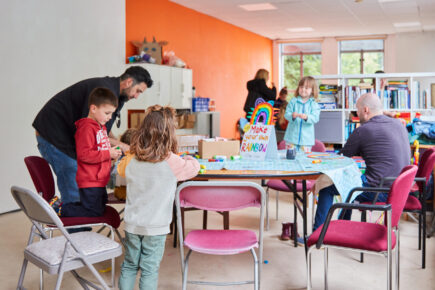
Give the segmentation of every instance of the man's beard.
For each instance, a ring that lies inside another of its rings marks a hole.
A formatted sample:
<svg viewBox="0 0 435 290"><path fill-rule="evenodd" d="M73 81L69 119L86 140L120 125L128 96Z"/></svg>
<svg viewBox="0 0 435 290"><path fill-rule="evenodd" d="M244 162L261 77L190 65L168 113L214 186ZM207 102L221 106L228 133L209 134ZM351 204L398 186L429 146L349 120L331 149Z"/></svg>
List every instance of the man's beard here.
<svg viewBox="0 0 435 290"><path fill-rule="evenodd" d="M122 91L119 98L121 102L128 102L129 100L129 96L128 98L127 93L125 89L123 90Z"/></svg>

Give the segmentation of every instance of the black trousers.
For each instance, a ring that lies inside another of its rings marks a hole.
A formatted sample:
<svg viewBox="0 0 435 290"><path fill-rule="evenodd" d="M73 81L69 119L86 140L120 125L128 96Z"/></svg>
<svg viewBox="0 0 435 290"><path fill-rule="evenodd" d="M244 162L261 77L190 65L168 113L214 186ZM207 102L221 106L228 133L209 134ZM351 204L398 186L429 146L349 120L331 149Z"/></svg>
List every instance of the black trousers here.
<svg viewBox="0 0 435 290"><path fill-rule="evenodd" d="M103 216L104 212L107 201L107 192L105 187L94 187L92 188L79 188L80 202L70 203L62 205L61 212L61 217L94 217Z"/></svg>

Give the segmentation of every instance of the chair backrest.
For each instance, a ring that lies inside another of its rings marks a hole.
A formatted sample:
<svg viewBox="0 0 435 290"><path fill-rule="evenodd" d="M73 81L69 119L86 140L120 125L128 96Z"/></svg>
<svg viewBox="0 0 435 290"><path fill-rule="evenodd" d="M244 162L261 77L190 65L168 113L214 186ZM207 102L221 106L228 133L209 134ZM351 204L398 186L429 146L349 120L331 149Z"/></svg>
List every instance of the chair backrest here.
<svg viewBox="0 0 435 290"><path fill-rule="evenodd" d="M19 206L29 219L36 222L44 224L54 225L60 229L63 228L63 224L55 212L45 200L39 195L27 189L26 189L20 187L14 186L10 188L13 197Z"/></svg>
<svg viewBox="0 0 435 290"><path fill-rule="evenodd" d="M176 202L179 201L182 207L193 207L204 210L221 211L229 211L251 207L261 207L265 195L262 187L255 183L249 182L234 182L212 181L192 181L184 183L177 188L177 193Z"/></svg>
<svg viewBox="0 0 435 290"><path fill-rule="evenodd" d="M404 208L407 199L412 185L417 172L417 166L413 165L408 165L403 168L400 174L393 183L391 187L388 195L387 204L391 204L392 208L392 221L391 225L395 227L397 226Z"/></svg>
<svg viewBox="0 0 435 290"><path fill-rule="evenodd" d="M420 163L419 163L417 172L416 177L422 177L426 179L426 183L427 185L431 172L433 171L435 163L435 148L431 148L424 151L420 159ZM417 182L419 189L420 192L423 192L423 183L421 182Z"/></svg>
<svg viewBox="0 0 435 290"><path fill-rule="evenodd" d="M286 144L285 140L282 140L278 143L277 148L278 146L278 150L284 150L286 148Z"/></svg>
<svg viewBox="0 0 435 290"><path fill-rule="evenodd" d="M51 169L48 163L44 158L37 156L29 156L24 158L25 163L29 172L37 192L42 193L43 198L48 202L55 194L55 185Z"/></svg>
<svg viewBox="0 0 435 290"><path fill-rule="evenodd" d="M323 142L319 140L315 139L315 143L313 147L311 149L312 152L326 152L326 148Z"/></svg>

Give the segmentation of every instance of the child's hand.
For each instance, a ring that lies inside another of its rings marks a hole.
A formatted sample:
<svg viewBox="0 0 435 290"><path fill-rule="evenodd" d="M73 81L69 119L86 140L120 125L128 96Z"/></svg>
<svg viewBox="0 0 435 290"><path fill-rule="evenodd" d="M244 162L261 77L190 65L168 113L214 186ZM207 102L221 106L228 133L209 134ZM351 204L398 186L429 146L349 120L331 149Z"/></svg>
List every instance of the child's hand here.
<svg viewBox="0 0 435 290"><path fill-rule="evenodd" d="M299 113L293 112L292 117L294 119L295 119L300 116Z"/></svg>
<svg viewBox="0 0 435 290"><path fill-rule="evenodd" d="M122 153L121 148L117 146L118 147L112 147L109 149L110 155L112 159L116 159L120 157Z"/></svg>
<svg viewBox="0 0 435 290"><path fill-rule="evenodd" d="M299 117L304 120L307 120L308 116L305 114L299 114Z"/></svg>

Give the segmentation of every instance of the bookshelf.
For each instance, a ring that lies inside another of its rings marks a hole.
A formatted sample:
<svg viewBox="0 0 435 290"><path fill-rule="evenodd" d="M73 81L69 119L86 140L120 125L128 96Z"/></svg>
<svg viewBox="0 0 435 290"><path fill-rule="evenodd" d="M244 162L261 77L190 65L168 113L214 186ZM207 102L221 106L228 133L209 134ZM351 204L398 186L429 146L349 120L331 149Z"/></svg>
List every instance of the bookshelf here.
<svg viewBox="0 0 435 290"><path fill-rule="evenodd" d="M319 104L322 108L319 121L315 126L315 137L325 143L340 144L344 145L349 135L358 125L356 121L356 109L355 104L358 97L363 94L369 92L376 93L380 99L385 111L397 112L401 117L411 121L417 112L423 115L430 114L434 114L435 103L431 97L435 92L431 91L435 83L435 72L426 72L422 73L394 73L372 74L332 75L328 75L314 76L319 85Z"/></svg>

